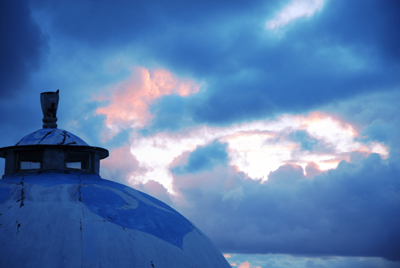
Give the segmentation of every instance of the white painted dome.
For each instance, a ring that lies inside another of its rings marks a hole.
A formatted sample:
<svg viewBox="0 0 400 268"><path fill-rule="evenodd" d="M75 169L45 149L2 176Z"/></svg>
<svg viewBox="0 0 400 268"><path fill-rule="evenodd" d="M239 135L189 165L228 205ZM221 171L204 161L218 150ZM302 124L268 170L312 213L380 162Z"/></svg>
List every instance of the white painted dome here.
<svg viewBox="0 0 400 268"><path fill-rule="evenodd" d="M89 145L80 138L73 134L67 131L61 129L53 128L44 128L36 131L22 138L15 146L34 145L59 145L80 146L87 146Z"/></svg>
<svg viewBox="0 0 400 268"><path fill-rule="evenodd" d="M41 94L44 128L36 131L24 137L14 146L0 148L0 157L5 158L5 174L0 181L0 267L37 267L44 268L62 267L175 268L227 268L231 267L211 241L189 221L176 211L162 202L148 195L121 184L102 179L99 175L100 161L109 155L106 149L90 146L78 137L64 130L57 129L56 118L59 90L55 92L45 92Z"/></svg>
<svg viewBox="0 0 400 268"><path fill-rule="evenodd" d="M33 173L5 176L0 182L0 267L105 267L194 268L231 267L210 240L189 221L180 214L162 202L148 195L121 184L102 179L96 174L84 174L80 172L45 172L41 174Z"/></svg>

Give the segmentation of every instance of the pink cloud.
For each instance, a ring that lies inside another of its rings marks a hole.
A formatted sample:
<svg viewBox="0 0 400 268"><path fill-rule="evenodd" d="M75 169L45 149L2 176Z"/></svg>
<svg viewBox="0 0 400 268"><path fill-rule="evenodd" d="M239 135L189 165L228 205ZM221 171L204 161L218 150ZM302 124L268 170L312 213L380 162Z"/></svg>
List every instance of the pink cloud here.
<svg viewBox="0 0 400 268"><path fill-rule="evenodd" d="M245 263L241 263L238 267L239 268L250 268L251 267L249 262L246 261Z"/></svg>
<svg viewBox="0 0 400 268"><path fill-rule="evenodd" d="M194 93L198 92L199 88L198 84L188 79L179 79L168 71L163 69L151 71L142 67L138 67L133 70L131 77L107 89L109 95L105 94L95 97L99 101L110 101L106 107L101 107L96 110L96 115L106 115L105 123L114 135L122 128L133 127L141 127L147 124L153 117L149 110L149 106L156 100L167 95L176 94L184 97Z"/></svg>

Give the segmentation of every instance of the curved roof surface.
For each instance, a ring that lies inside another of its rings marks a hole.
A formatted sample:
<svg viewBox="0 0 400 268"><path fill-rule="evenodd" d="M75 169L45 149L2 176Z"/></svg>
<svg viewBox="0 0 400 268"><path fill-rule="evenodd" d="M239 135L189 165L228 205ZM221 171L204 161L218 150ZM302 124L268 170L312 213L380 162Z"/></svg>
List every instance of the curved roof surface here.
<svg viewBox="0 0 400 268"><path fill-rule="evenodd" d="M61 129L53 128L44 128L36 131L22 138L15 146L32 145L57 145L86 146L90 146L81 139L75 135L67 131Z"/></svg>
<svg viewBox="0 0 400 268"><path fill-rule="evenodd" d="M215 268L230 268L229 264L210 240L189 221L176 211L162 202L148 195L121 184L102 179L96 174L46 172L34 175L6 176L0 183L0 227L0 267L26 267L27 262L32 267L115 267L198 268L202 267Z"/></svg>

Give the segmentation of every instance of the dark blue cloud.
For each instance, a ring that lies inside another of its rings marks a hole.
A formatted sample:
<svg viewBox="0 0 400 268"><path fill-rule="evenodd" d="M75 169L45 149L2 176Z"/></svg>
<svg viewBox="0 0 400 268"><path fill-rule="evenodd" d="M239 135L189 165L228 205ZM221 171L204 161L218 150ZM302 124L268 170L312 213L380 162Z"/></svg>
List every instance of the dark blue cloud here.
<svg viewBox="0 0 400 268"><path fill-rule="evenodd" d="M29 6L29 2L25 0L19 1L6 0L0 2L0 112L1 116L0 125L0 147L13 145L24 136L41 127L41 115L39 99L39 94L33 94L36 90L31 87L31 75L38 70L48 50L47 42L47 38L33 19L31 13ZM0 174L2 174L4 165L4 160L0 160Z"/></svg>
<svg viewBox="0 0 400 268"><path fill-rule="evenodd" d="M316 108L327 103L384 88L392 87L400 82L398 75L400 63L391 48L399 45L400 30L392 25L398 25L398 18L394 14L399 10L396 2L357 1L347 2L334 1L327 4L326 8L311 21L302 22L288 30L282 39L266 38L264 29L259 28L259 22L247 20L246 14L242 14L245 26L233 24L232 29L225 29L226 35L214 33L210 30L211 37L207 38L196 37L201 34L191 32L174 44L159 51L154 44L153 52L162 51L158 56L176 69L194 70L209 81L206 95L191 99L187 110L197 122L215 124L260 118L279 112L301 112ZM383 15L388 8L392 8L388 16ZM218 28L223 32L223 26L213 25ZM194 42L184 40L195 37ZM178 39L172 37L171 42ZM161 109L160 114L166 111ZM343 32L339 30L346 28Z"/></svg>
<svg viewBox="0 0 400 268"><path fill-rule="evenodd" d="M355 1L349 2L334 1L327 4L324 10L309 21L303 21L290 28L282 38L267 38L260 19L250 20L247 8L240 14L242 25L225 18L213 24L196 24L182 25L180 30L161 37L160 42L151 43L146 49L149 55L154 55L159 62L178 73L185 75L195 73L198 79L207 81L205 91L185 100L186 104L182 104L182 117L174 117L174 122L186 123L189 115L196 123L221 124L244 120L260 118L283 112L302 112L317 108L330 102L386 88L391 88L400 82L398 75L400 63L391 48L400 45L398 39L400 32L394 25L398 25L398 18L394 14L399 11L397 2ZM176 109L172 106L159 104L155 110L158 117L170 113L169 109ZM256 18L266 19L260 13L261 8L256 14ZM226 27L229 22L232 26Z"/></svg>
<svg viewBox="0 0 400 268"><path fill-rule="evenodd" d="M41 57L47 49L47 42L46 38L37 24L33 21L27 0L19 1L6 0L0 2L0 34L1 38L0 47L0 96L4 98L17 95L15 93L22 90L22 88L28 84L31 72L35 71L40 65Z"/></svg>
<svg viewBox="0 0 400 268"><path fill-rule="evenodd" d="M226 165L228 161L228 155L226 151L226 144L223 144L217 141L215 141L209 145L203 146L198 146L195 151L192 152L189 156L186 164L182 166L178 166L171 169L171 172L179 174L194 173L198 173L202 171L206 171L213 170L214 166L222 164L222 165Z"/></svg>
<svg viewBox="0 0 400 268"><path fill-rule="evenodd" d="M352 156L353 162L341 162L336 170L332 170L310 179L306 179L300 166L286 165L271 173L267 182L250 180L229 168L222 173L206 174L213 177L213 183L217 188L210 189L209 184L189 188L185 185L191 181L191 176L177 177L180 183L175 185L193 206L189 209L179 208L182 212L204 230L223 252L260 254L273 253L332 256L376 256L400 262L400 217L398 212L400 208L400 170L394 165L383 160L376 154L372 154L367 158L359 160ZM203 194L191 194L197 191Z"/></svg>
<svg viewBox="0 0 400 268"><path fill-rule="evenodd" d="M324 23L321 28L326 31L325 36L329 38L327 41L337 44L348 44L365 48L369 48L369 52L375 54L380 54L385 57L388 62L396 62L398 67L400 59L400 51L397 49L400 45L399 27L395 26L400 24L400 16L399 18L400 4L398 1L394 0L372 1L374 0L360 1L354 1L350 2L341 0L343 1L328 2L327 8L332 10L326 14L328 18L322 21Z"/></svg>
<svg viewBox="0 0 400 268"><path fill-rule="evenodd" d="M153 129L178 129L192 123L227 124L234 122L262 118L284 112L304 112L334 101L377 90L392 87L400 82L398 75L400 63L398 55L399 37L399 7L398 1L327 1L323 10L309 19L302 19L283 29L284 33L280 38L264 29L266 20L272 19L283 3L259 1L193 1L189 3L180 0L144 2L136 1L101 2L95 1L76 1L63 4L50 1L34 2L34 8L48 13L54 33L96 50L130 50L132 54L136 54L137 64L163 67L180 76L189 77L206 83L205 90L191 98L185 98L181 101L170 97L168 101L179 102L179 112L176 106L160 101L155 104L154 110L157 117L171 116L173 120L154 122Z"/></svg>
<svg viewBox="0 0 400 268"><path fill-rule="evenodd" d="M89 45L94 48L98 48L110 46L114 47L125 43L134 41L147 46L157 42L158 37L163 37L165 33L178 32L184 37L185 32L181 31L182 25L195 25L201 23L206 23L211 18L224 12L225 16L239 14L243 8L247 9L255 7L260 0L249 3L245 3L241 1L193 1L189 2L180 0L168 1L156 0L151 2L131 1L126 0L115 2L87 0L89 1L71 1L67 3L54 3L53 1L43 0L32 2L34 8L48 13L53 27L62 34L74 39L79 40Z"/></svg>

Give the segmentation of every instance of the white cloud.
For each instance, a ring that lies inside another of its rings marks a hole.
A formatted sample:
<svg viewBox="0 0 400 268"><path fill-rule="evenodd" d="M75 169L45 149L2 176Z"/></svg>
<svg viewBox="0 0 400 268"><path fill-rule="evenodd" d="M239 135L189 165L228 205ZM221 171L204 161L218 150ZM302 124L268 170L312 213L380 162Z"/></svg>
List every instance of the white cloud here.
<svg viewBox="0 0 400 268"><path fill-rule="evenodd" d="M295 20L305 17L309 17L313 16L316 12L321 10L324 4L324 0L293 0L286 5L283 9L276 14L274 18L266 23L266 27L268 30L272 30L280 28Z"/></svg>
<svg viewBox="0 0 400 268"><path fill-rule="evenodd" d="M150 180L154 180L164 185L172 194L172 175L170 171L171 165L174 160L185 152L190 152L195 150L197 146L205 146L214 140L218 140L227 144L227 151L230 160L229 164L246 173L252 178L267 180L269 173L276 170L287 162L300 165L304 168L311 162L315 163L320 170L325 170L335 168L341 160L349 160L350 152L357 151L368 154L372 152L380 153L383 157L387 157L388 151L384 144L378 143L362 143L356 140L358 135L351 125L325 114L315 112L307 115L284 115L275 120L263 120L222 127L199 126L190 128L180 133L172 133L164 132L149 136L143 137L139 135L132 136L131 152L139 162L139 164L146 172L135 173L130 179L132 184L139 182L144 183ZM307 135L294 140L292 134L300 131ZM312 148L303 149L302 145L303 141L312 143Z"/></svg>

